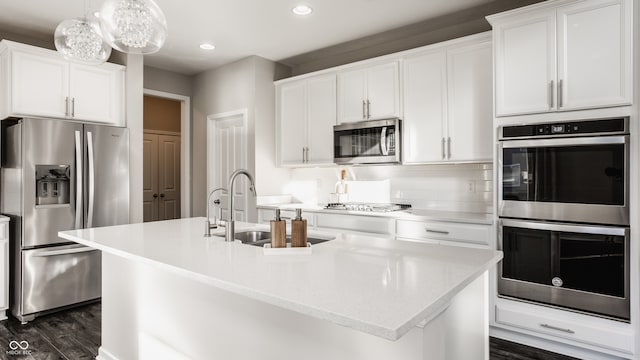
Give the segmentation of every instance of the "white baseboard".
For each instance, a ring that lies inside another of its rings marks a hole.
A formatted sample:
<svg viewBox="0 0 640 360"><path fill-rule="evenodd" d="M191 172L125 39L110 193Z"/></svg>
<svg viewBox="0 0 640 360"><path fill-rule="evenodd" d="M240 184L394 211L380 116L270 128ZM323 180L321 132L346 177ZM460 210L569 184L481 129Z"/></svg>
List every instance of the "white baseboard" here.
<svg viewBox="0 0 640 360"><path fill-rule="evenodd" d="M101 346L98 350L98 355L96 358L96 360L119 360L118 358L111 354L108 350L104 349L105 348Z"/></svg>

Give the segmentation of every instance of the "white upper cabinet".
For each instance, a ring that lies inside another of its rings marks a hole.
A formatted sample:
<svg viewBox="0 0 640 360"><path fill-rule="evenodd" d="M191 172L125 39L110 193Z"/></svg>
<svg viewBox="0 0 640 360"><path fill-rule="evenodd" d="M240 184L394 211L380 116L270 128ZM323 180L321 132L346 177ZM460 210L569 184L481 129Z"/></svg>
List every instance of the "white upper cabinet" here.
<svg viewBox="0 0 640 360"><path fill-rule="evenodd" d="M277 85L277 111L278 131L277 140L279 162L279 166L297 166L333 164L333 127L336 123L336 74L326 74L289 82L282 83Z"/></svg>
<svg viewBox="0 0 640 360"><path fill-rule="evenodd" d="M108 63L96 66L77 64L64 60L57 52L3 40L0 46L0 83L4 91L0 105L0 115L3 119L8 116L40 116L98 122L121 126L125 126L124 111L124 66Z"/></svg>
<svg viewBox="0 0 640 360"><path fill-rule="evenodd" d="M560 1L553 3L544 3L488 17L494 28L495 82L495 116L502 116L574 110L613 106L630 105L632 100L632 0L588 0L584 1Z"/></svg>
<svg viewBox="0 0 640 360"><path fill-rule="evenodd" d="M91 121L124 125L124 67L114 64L106 63L100 66L84 65L73 64L70 68L70 97L71 105L70 114L72 118Z"/></svg>
<svg viewBox="0 0 640 360"><path fill-rule="evenodd" d="M492 48L490 39L486 38L478 43L468 44L455 48L449 49L447 54L448 94L448 109L447 116L448 120L447 157L448 161L491 161L493 156L492 147L493 142L492 75L491 69L492 63Z"/></svg>
<svg viewBox="0 0 640 360"><path fill-rule="evenodd" d="M445 159L445 142L447 111L447 89L446 52L442 48L404 58L404 97L403 144L403 163L415 163L440 161Z"/></svg>
<svg viewBox="0 0 640 360"><path fill-rule="evenodd" d="M399 74L399 65L397 60L387 63L360 68L346 70L339 73L338 78L338 123L342 123L396 117L400 117Z"/></svg>
<svg viewBox="0 0 640 360"><path fill-rule="evenodd" d="M403 79L404 88L403 97L404 110L403 135L403 163L457 162L490 161L492 157L492 106L491 39L489 34L481 34L459 41L427 48L422 52L406 56L404 60Z"/></svg>

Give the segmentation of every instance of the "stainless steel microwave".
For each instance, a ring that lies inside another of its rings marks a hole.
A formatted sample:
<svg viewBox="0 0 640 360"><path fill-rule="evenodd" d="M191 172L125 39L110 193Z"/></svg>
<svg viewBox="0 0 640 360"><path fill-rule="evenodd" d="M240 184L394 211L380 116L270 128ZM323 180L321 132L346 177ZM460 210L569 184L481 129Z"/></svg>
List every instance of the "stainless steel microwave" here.
<svg viewBox="0 0 640 360"><path fill-rule="evenodd" d="M401 120L397 118L389 119L366 121L342 124L334 126L334 162L337 164L392 164L401 162Z"/></svg>

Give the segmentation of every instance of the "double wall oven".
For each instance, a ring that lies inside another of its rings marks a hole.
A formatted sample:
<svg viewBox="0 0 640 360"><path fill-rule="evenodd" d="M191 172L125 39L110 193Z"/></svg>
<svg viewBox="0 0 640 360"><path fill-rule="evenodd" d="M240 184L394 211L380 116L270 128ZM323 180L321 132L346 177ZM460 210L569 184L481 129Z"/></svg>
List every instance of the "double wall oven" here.
<svg viewBox="0 0 640 360"><path fill-rule="evenodd" d="M535 124L501 127L499 137L499 170L498 213L500 217L498 241L505 258L499 271L498 291L501 296L511 297L622 320L629 320L629 146L628 117L570 122Z"/></svg>

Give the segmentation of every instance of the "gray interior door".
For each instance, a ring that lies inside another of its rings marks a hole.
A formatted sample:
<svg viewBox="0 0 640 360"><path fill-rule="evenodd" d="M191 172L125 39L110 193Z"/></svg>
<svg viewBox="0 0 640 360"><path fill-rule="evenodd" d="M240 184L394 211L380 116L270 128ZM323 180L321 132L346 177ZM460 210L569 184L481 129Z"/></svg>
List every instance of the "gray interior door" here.
<svg viewBox="0 0 640 360"><path fill-rule="evenodd" d="M129 129L116 127L95 125L85 125L85 141L86 145L85 156L85 185L86 193L85 200L86 216L85 227L94 227L124 224L129 223L129 204L130 200L129 179Z"/></svg>

